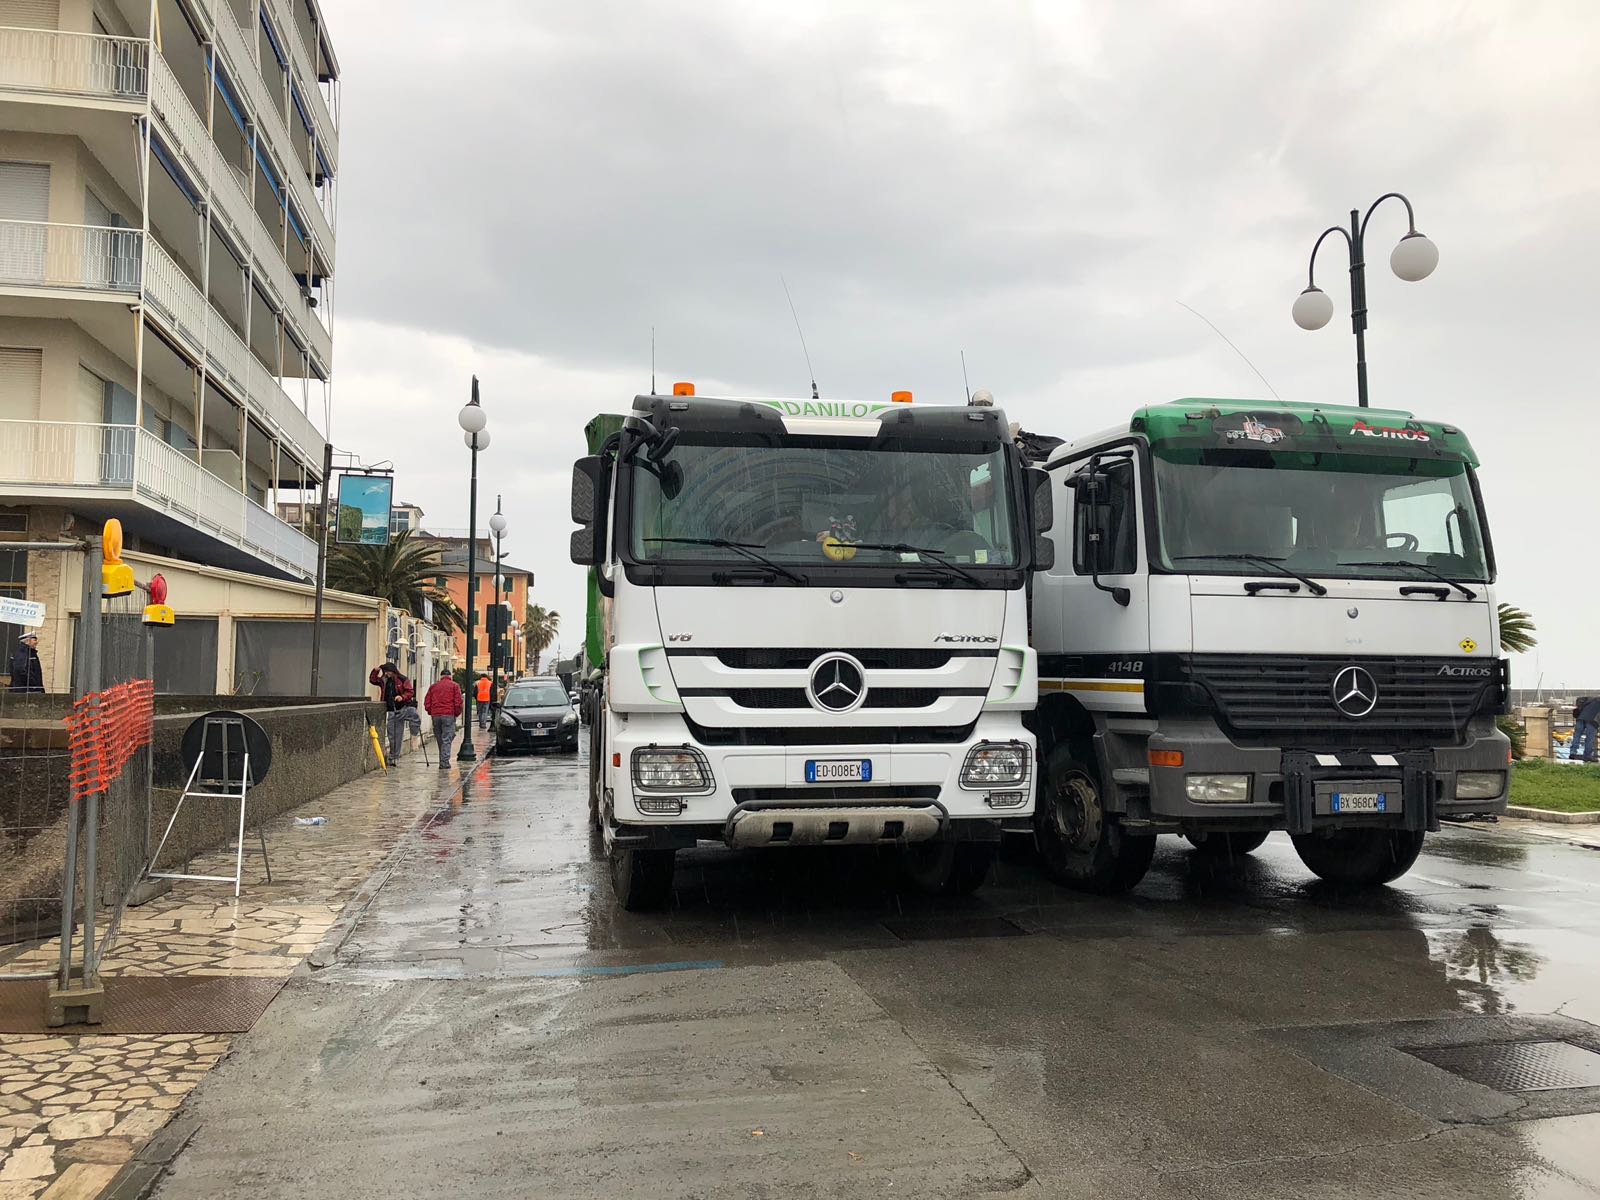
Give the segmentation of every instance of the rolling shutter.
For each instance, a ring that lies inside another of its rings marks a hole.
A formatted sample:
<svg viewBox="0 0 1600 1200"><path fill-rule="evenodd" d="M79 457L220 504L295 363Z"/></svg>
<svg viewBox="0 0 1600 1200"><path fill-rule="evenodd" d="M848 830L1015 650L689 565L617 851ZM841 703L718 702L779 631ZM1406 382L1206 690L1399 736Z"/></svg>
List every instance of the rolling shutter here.
<svg viewBox="0 0 1600 1200"><path fill-rule="evenodd" d="M47 164L0 162L0 219L43 222L48 220L50 168Z"/></svg>
<svg viewBox="0 0 1600 1200"><path fill-rule="evenodd" d="M0 0L0 26L46 29L59 29L59 0Z"/></svg>
<svg viewBox="0 0 1600 1200"><path fill-rule="evenodd" d="M37 420L39 415L42 351L37 349L0 348L0 418L18 420Z"/></svg>

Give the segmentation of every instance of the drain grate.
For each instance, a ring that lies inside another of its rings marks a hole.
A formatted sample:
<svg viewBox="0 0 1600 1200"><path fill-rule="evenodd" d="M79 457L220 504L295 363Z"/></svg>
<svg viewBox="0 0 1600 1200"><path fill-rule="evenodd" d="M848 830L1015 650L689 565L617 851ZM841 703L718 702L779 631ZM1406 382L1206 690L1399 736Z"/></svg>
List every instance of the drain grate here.
<svg viewBox="0 0 1600 1200"><path fill-rule="evenodd" d="M905 941L945 940L1026 936L1028 932L1004 917L974 917L903 918L883 921L883 925L898 938Z"/></svg>
<svg viewBox="0 0 1600 1200"><path fill-rule="evenodd" d="M1600 1087L1600 1054L1565 1041L1554 1040L1413 1048L1407 1048L1407 1053L1468 1080L1504 1092L1535 1092L1594 1087Z"/></svg>
<svg viewBox="0 0 1600 1200"><path fill-rule="evenodd" d="M103 1023L48 1029L43 1018L48 984L44 981L13 981L0 983L0 1033L27 1034L98 1034L237 1033L249 1030L288 978L256 978L221 976L102 976L106 997Z"/></svg>

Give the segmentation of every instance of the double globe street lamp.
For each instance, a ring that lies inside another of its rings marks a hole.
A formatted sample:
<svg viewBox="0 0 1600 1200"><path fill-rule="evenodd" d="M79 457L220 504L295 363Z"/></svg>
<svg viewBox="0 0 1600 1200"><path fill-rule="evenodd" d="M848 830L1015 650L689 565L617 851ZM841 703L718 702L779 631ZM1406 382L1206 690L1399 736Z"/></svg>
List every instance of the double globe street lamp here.
<svg viewBox="0 0 1600 1200"><path fill-rule="evenodd" d="M469 527L466 548L468 571L466 626L466 665L467 685L464 698L462 743L456 759L461 762L473 762L477 758L472 736L474 684L476 591L476 508L478 469L478 453L489 445L490 436L486 428L487 416L480 403L478 379L472 376L470 402L459 411L458 421L464 433L464 440L470 451Z"/></svg>
<svg viewBox="0 0 1600 1200"><path fill-rule="evenodd" d="M1433 242L1417 230L1411 202L1400 193L1392 192L1379 197L1362 216L1359 209L1351 211L1351 227L1333 226L1323 232L1313 247L1308 268L1308 286L1296 299L1292 308L1293 319L1302 329L1317 330L1326 325L1333 315L1334 305L1330 297L1315 285L1314 272L1317 253L1323 242L1332 234L1341 234L1347 242L1351 283L1351 317L1357 352L1358 406L1369 407L1364 338L1367 323L1364 242L1367 225L1376 209L1388 199L1397 199L1406 207L1409 231L1391 251L1390 266L1402 281L1417 282L1430 275L1438 263L1439 253Z"/></svg>

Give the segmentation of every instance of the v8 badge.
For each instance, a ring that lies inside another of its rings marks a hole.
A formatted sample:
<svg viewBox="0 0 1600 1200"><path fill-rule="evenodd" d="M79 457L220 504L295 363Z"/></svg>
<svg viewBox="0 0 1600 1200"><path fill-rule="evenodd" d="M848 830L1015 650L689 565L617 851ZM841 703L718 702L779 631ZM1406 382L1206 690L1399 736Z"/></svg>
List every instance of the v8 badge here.
<svg viewBox="0 0 1600 1200"><path fill-rule="evenodd" d="M1469 655L1477 649L1477 644L1474 639L1468 637L1462 639L1458 644L1461 650Z"/></svg>

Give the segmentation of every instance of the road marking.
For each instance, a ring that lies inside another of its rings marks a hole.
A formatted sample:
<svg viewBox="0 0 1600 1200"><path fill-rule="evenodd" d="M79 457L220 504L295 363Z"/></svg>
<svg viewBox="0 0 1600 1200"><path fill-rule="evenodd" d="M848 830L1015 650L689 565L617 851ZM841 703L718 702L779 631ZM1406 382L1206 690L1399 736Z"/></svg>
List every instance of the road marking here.
<svg viewBox="0 0 1600 1200"><path fill-rule="evenodd" d="M548 968L524 973L536 977L569 977L589 975L612 976L671 971L681 971L722 968L725 964L720 960L673 962L615 966L581 966Z"/></svg>

